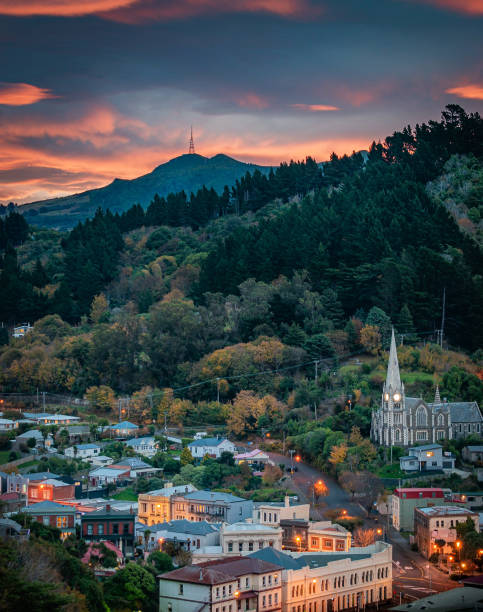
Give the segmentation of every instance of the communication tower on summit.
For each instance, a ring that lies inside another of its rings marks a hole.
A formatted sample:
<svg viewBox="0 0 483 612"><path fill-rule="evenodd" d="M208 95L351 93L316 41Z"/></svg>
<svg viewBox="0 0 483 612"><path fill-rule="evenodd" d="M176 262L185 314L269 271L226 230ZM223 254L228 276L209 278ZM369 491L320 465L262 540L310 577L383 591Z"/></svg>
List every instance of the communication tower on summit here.
<svg viewBox="0 0 483 612"><path fill-rule="evenodd" d="M193 137L193 133L192 126L191 127L190 135L189 148L189 154L195 154L195 150Z"/></svg>

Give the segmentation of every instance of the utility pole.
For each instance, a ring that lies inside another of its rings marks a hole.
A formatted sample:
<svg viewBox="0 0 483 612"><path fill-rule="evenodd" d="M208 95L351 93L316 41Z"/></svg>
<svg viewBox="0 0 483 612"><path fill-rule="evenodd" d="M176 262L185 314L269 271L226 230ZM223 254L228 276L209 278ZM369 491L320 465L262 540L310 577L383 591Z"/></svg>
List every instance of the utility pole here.
<svg viewBox="0 0 483 612"><path fill-rule="evenodd" d="M165 410L164 413L164 428L165 438L167 435L167 417L168 411Z"/></svg>
<svg viewBox="0 0 483 612"><path fill-rule="evenodd" d="M46 406L46 398L45 400L46 393L44 390L42 393L42 398L43 412L45 412Z"/></svg>
<svg viewBox="0 0 483 612"><path fill-rule="evenodd" d="M318 376L318 361L316 360L314 360L315 372L315 381L317 384Z"/></svg>
<svg viewBox="0 0 483 612"><path fill-rule="evenodd" d="M118 402L119 418L119 422L121 422L121 398L119 398Z"/></svg>
<svg viewBox="0 0 483 612"><path fill-rule="evenodd" d="M220 402L220 378L218 377L216 378L217 388L217 403L219 406Z"/></svg>
<svg viewBox="0 0 483 612"><path fill-rule="evenodd" d="M442 349L443 343L443 338L445 321L445 317L446 299L446 288L444 288L443 291L443 298L442 317L441 321L440 338L440 345Z"/></svg>
<svg viewBox="0 0 483 612"><path fill-rule="evenodd" d="M294 449L290 449L289 451L291 459L291 471L292 475L294 473L293 456L295 452L295 450Z"/></svg>

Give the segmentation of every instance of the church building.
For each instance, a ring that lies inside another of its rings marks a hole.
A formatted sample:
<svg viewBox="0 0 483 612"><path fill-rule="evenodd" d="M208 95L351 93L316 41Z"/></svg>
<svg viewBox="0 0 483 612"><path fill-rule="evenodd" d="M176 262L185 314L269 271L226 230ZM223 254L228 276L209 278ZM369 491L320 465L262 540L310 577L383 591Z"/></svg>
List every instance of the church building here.
<svg viewBox="0 0 483 612"><path fill-rule="evenodd" d="M384 446L411 446L421 444L438 442L447 439L466 437L471 434L482 435L483 431L483 417L476 402L451 402L441 401L437 388L434 403L427 403L421 398L406 397L404 385L401 381L397 353L394 330L392 334L386 380L382 392L381 406L372 414L371 438L374 442Z"/></svg>

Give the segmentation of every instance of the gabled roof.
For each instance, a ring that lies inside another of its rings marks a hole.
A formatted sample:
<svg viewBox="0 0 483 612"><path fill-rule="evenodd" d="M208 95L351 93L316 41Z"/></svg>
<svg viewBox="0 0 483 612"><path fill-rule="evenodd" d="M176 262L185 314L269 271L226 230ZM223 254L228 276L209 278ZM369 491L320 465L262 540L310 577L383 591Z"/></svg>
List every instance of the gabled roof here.
<svg viewBox="0 0 483 612"><path fill-rule="evenodd" d="M70 446L69 448L77 448L78 450L82 449L83 450L98 448L100 449L101 448L100 445L93 443L81 443L83 444L78 444Z"/></svg>
<svg viewBox="0 0 483 612"><path fill-rule="evenodd" d="M136 425L128 421L124 421L117 424L111 426L111 429L115 430L120 429L138 429L140 428Z"/></svg>
<svg viewBox="0 0 483 612"><path fill-rule="evenodd" d="M168 497L179 494L188 493L196 491L196 487L191 484L187 484L185 485L180 485L169 487L159 489L146 492L145 495L161 496Z"/></svg>
<svg viewBox="0 0 483 612"><path fill-rule="evenodd" d="M205 535L220 530L220 524L214 523L209 523L206 521L189 521L185 519L178 520L173 520L169 522L164 522L149 526L141 524L136 528L140 531L148 530L153 531L162 531L178 533L183 533L191 535Z"/></svg>
<svg viewBox="0 0 483 612"><path fill-rule="evenodd" d="M421 451L432 450L442 449L442 446L439 444L429 444L425 445L412 447L409 450Z"/></svg>
<svg viewBox="0 0 483 612"><path fill-rule="evenodd" d="M161 580L172 580L180 582L186 582L211 585L231 582L246 574L261 574L282 569L280 565L265 561L249 556L243 557L229 557L222 560L211 561L185 567L160 575Z"/></svg>
<svg viewBox="0 0 483 612"><path fill-rule="evenodd" d="M143 468L151 468L151 465L143 461L137 457L126 457L120 459L113 464L115 466L124 466L132 468L130 469Z"/></svg>
<svg viewBox="0 0 483 612"><path fill-rule="evenodd" d="M39 472L35 473L28 473L23 475L28 478L31 481L38 481L48 479L56 479L61 478L61 476L51 472Z"/></svg>
<svg viewBox="0 0 483 612"><path fill-rule="evenodd" d="M248 500L238 497L228 493L213 491L195 491L182 495L186 499L190 499L202 501L213 501L231 503L244 501L248 501Z"/></svg>
<svg viewBox="0 0 483 612"><path fill-rule="evenodd" d="M483 445L470 445L466 447L470 452L483 452Z"/></svg>
<svg viewBox="0 0 483 612"><path fill-rule="evenodd" d="M140 446L144 444L155 444L155 438L152 436L145 436L147 437L143 437L133 438L131 439L126 442L127 445L132 447L135 446Z"/></svg>
<svg viewBox="0 0 483 612"><path fill-rule="evenodd" d="M294 558L287 554L277 550L272 547L265 547L265 548L249 554L248 557L256 558L266 562L273 563L279 565L285 569L300 569L301 565L299 559Z"/></svg>
<svg viewBox="0 0 483 612"><path fill-rule="evenodd" d="M194 440L194 441L188 444L188 447L194 447L209 446L216 447L225 442L231 442L226 438L220 438L213 437L209 438L203 438L198 440Z"/></svg>

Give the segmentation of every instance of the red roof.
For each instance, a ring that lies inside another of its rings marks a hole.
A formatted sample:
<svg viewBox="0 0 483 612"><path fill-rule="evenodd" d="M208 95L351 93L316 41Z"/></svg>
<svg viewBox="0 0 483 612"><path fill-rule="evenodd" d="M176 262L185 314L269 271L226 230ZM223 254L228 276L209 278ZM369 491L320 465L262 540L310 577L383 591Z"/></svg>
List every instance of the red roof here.
<svg viewBox="0 0 483 612"><path fill-rule="evenodd" d="M6 501L13 500L19 500L21 499L21 495L17 492L8 492L10 493L5 493L1 495L0 496L0 500Z"/></svg>
<svg viewBox="0 0 483 612"><path fill-rule="evenodd" d="M177 581L211 585L225 583L237 580L239 576L247 574L259 574L282 570L281 566L277 565L251 557L243 557L239 556L226 558L222 560L209 561L194 565L183 567L161 575L160 578L164 579Z"/></svg>
<svg viewBox="0 0 483 612"><path fill-rule="evenodd" d="M439 488L395 488L394 494L398 497L403 497L403 494L405 494L405 498L409 499L414 498L444 498L444 493L443 489Z"/></svg>

